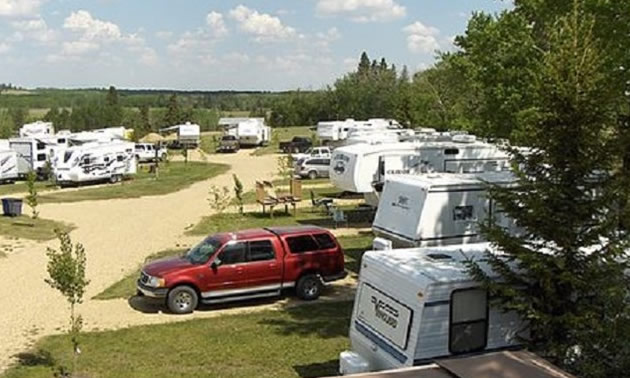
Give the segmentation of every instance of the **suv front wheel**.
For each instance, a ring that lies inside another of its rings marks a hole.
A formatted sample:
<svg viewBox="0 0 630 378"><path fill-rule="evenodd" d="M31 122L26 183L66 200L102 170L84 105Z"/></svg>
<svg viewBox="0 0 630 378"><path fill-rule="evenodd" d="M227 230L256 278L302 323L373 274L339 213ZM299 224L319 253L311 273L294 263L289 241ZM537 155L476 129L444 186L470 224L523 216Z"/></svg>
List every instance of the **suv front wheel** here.
<svg viewBox="0 0 630 378"><path fill-rule="evenodd" d="M198 296L196 291L192 288L188 286L177 286L169 291L167 299L167 305L170 311L176 314L181 314L192 313L197 306L198 302Z"/></svg>

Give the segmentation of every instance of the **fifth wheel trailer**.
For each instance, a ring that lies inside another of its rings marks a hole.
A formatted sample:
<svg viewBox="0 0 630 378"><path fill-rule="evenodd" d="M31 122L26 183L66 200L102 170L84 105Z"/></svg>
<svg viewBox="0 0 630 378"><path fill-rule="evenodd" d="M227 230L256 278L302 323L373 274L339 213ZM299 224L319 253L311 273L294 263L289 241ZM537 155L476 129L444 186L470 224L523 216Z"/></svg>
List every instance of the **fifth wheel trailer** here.
<svg viewBox="0 0 630 378"><path fill-rule="evenodd" d="M340 356L340 374L351 374L422 365L444 358L518 347L518 331L524 327L516 313L507 313L493 307L486 292L468 273L466 262L470 260L477 261L482 269L493 278L494 274L482 260L486 253L496 253L487 242L462 246L437 247L384 251L367 251L362 258L359 281L350 323L350 333L351 351L342 352Z"/></svg>
<svg viewBox="0 0 630 378"><path fill-rule="evenodd" d="M519 231L513 221L500 211L496 203L488 196L486 185L490 184L508 187L515 184L515 179L511 171L468 174L437 173L418 175L392 175L386 179L372 227L376 235L391 241L394 247L415 247L470 243L484 241L479 229L479 223L490 221L513 232Z"/></svg>

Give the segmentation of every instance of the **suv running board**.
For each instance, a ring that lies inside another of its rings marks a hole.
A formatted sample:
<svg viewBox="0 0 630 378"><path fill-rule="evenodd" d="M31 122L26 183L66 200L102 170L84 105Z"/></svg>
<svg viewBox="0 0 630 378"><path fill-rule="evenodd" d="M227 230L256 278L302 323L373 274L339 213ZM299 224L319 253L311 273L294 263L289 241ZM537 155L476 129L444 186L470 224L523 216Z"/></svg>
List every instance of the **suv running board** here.
<svg viewBox="0 0 630 378"><path fill-rule="evenodd" d="M280 296L282 291L279 290L275 291L262 293L228 297L220 298L212 299L214 298L206 298L202 299L202 303L207 304L225 303L226 302L239 301L243 300L254 299L271 297Z"/></svg>

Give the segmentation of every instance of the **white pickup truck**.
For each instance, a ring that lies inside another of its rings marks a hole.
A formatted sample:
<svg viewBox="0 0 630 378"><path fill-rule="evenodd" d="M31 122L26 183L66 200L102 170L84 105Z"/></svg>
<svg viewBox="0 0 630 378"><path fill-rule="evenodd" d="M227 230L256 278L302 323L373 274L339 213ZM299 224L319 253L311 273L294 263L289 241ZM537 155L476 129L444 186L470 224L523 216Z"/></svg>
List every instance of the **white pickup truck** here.
<svg viewBox="0 0 630 378"><path fill-rule="evenodd" d="M135 152L136 158L138 162L148 162L155 161L156 157L160 160L165 160L167 156L167 149L163 147L158 147L151 143L137 143L135 146Z"/></svg>
<svg viewBox="0 0 630 378"><path fill-rule="evenodd" d="M299 153L291 155L296 162L302 159L309 158L331 158L331 149L328 147L312 147L303 153Z"/></svg>

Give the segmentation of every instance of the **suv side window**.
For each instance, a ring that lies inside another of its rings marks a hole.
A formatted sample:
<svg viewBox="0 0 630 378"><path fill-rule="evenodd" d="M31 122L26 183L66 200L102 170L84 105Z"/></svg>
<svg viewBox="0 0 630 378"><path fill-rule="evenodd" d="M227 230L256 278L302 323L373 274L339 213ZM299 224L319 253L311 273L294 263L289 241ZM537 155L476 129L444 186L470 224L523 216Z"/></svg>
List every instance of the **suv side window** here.
<svg viewBox="0 0 630 378"><path fill-rule="evenodd" d="M319 245L320 249L331 249L336 248L336 245L332 238L328 234L324 233L320 234L317 234L313 235L313 236Z"/></svg>
<svg viewBox="0 0 630 378"><path fill-rule="evenodd" d="M275 258L275 253L271 241L267 240L263 240L259 241L253 241L249 243L249 257L248 261L253 262L261 261L274 260Z"/></svg>
<svg viewBox="0 0 630 378"><path fill-rule="evenodd" d="M291 253L296 254L311 252L319 250L319 247L313 238L309 235L305 235L301 236L289 237L286 239Z"/></svg>
<svg viewBox="0 0 630 378"><path fill-rule="evenodd" d="M330 165L330 159L322 159L321 162L322 162L321 165L328 166Z"/></svg>
<svg viewBox="0 0 630 378"><path fill-rule="evenodd" d="M222 265L228 265L244 263L247 261L247 247L246 243L240 242L228 245L224 248L219 257Z"/></svg>

